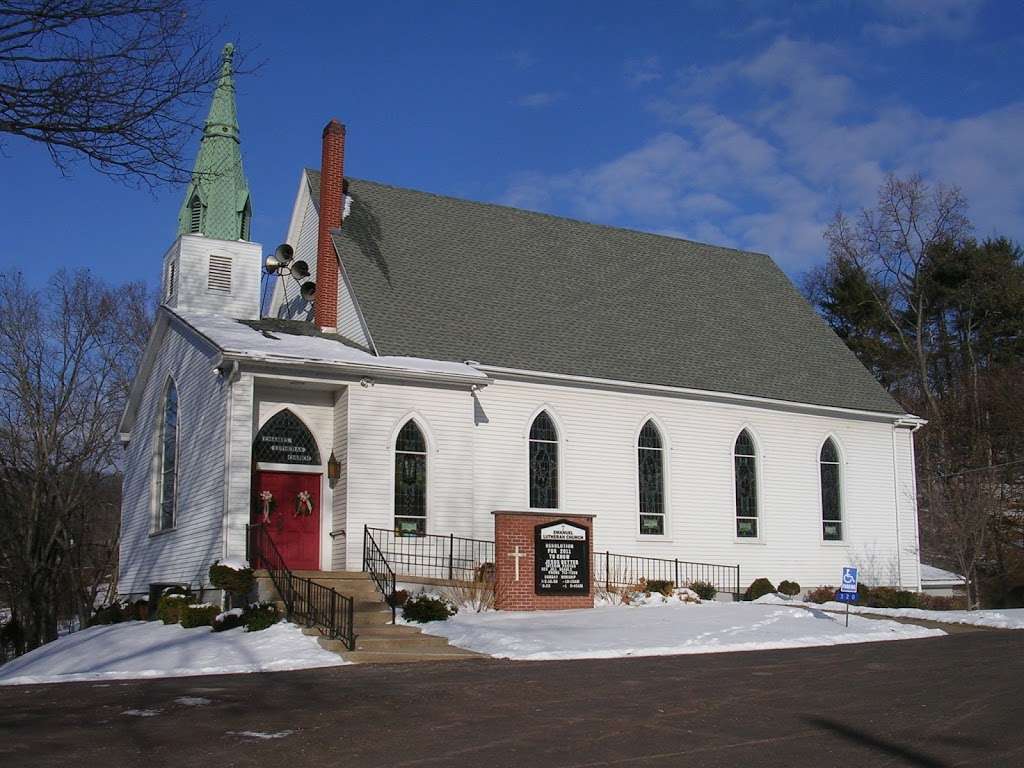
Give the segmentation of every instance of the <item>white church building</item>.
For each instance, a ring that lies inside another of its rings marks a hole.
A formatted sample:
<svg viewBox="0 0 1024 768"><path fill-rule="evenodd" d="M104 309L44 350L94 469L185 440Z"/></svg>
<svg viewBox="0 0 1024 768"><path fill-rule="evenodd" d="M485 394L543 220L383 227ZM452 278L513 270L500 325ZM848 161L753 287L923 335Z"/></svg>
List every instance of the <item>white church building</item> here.
<svg viewBox="0 0 1024 768"><path fill-rule="evenodd" d="M301 171L288 231L273 274L264 266L267 249L250 239L251 204L242 166L229 51L179 221L179 234L163 257L160 309L121 424L125 461L119 591L125 595L148 594L152 585L178 583L208 589L207 569L217 559L245 557L247 524L266 523L290 569L360 570L366 526L412 541L427 534L493 540L493 511L519 509L593 516L595 550L660 559L738 565L742 587L757 577L795 580L806 588L838 582L843 565L861 565L862 579L917 590L920 576L913 433L924 422L902 410L765 255L344 177L345 130L334 120L324 128L321 169Z"/></svg>

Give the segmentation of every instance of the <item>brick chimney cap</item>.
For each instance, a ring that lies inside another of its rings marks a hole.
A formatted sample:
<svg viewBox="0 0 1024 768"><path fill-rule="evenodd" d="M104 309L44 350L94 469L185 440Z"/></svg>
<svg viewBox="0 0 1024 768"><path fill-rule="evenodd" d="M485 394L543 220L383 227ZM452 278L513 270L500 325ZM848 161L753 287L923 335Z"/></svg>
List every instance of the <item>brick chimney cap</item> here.
<svg viewBox="0 0 1024 768"><path fill-rule="evenodd" d="M339 133L344 133L345 129L345 125L339 122L336 118L332 118L330 122L324 127L323 131L324 135Z"/></svg>

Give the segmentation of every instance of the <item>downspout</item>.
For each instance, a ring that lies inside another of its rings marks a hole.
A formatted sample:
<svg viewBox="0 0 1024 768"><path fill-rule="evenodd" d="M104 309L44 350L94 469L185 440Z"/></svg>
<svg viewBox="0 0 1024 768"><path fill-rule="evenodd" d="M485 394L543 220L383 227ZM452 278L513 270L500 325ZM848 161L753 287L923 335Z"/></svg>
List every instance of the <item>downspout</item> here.
<svg viewBox="0 0 1024 768"><path fill-rule="evenodd" d="M227 370L222 365L217 368L219 374L223 377L226 384L225 431L224 444L224 474L222 512L222 559L228 558L230 485L231 473L233 401L234 385L240 377L238 360L233 360Z"/></svg>
<svg viewBox="0 0 1024 768"><path fill-rule="evenodd" d="M894 495L896 526L896 546L898 587L902 588L903 584L901 560L901 530L899 496L899 479L897 455L896 436L897 425L893 424L891 430L894 486Z"/></svg>

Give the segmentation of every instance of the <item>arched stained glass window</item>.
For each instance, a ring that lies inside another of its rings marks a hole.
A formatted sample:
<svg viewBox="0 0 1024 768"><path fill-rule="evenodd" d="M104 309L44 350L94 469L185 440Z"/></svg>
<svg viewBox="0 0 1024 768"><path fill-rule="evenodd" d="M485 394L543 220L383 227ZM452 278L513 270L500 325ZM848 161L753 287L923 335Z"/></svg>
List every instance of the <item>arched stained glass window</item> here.
<svg viewBox="0 0 1024 768"><path fill-rule="evenodd" d="M553 422L546 411L542 411L535 418L531 426L529 437L529 472L530 508L558 508L558 435Z"/></svg>
<svg viewBox="0 0 1024 768"><path fill-rule="evenodd" d="M638 465L640 524L640 533L646 535L665 535L664 462L661 435L653 421L649 420L644 424L638 439Z"/></svg>
<svg viewBox="0 0 1024 768"><path fill-rule="evenodd" d="M158 446L160 460L157 482L158 488L157 530L166 530L174 527L176 508L176 485L178 461L178 398L174 382L169 378L165 391L160 424L160 436Z"/></svg>
<svg viewBox="0 0 1024 768"><path fill-rule="evenodd" d="M823 539L827 541L841 541L843 537L842 530L842 502L839 452L833 440L829 437L822 446L819 456L822 506Z"/></svg>
<svg viewBox="0 0 1024 768"><path fill-rule="evenodd" d="M736 535L741 538L758 538L758 508L756 452L753 440L747 431L743 430L737 438L734 447L736 514Z"/></svg>
<svg viewBox="0 0 1024 768"><path fill-rule="evenodd" d="M427 450L425 438L415 421L410 419L401 429L396 439L395 450L395 475L394 508L396 534L404 536L424 535L426 531Z"/></svg>

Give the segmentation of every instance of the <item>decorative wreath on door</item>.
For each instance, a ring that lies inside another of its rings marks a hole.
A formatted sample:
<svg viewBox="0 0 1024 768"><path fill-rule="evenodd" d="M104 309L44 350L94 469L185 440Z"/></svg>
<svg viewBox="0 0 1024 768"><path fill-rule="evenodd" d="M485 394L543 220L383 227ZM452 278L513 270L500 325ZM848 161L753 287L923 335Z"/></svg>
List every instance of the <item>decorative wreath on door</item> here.
<svg viewBox="0 0 1024 768"><path fill-rule="evenodd" d="M306 517L311 516L313 511L312 498L311 494L307 491L300 491L297 495L296 508L294 514L295 517Z"/></svg>
<svg viewBox="0 0 1024 768"><path fill-rule="evenodd" d="M269 491L265 490L259 493L259 497L261 505L261 513L262 515L261 522L265 524L270 522L271 511L274 504L273 494Z"/></svg>

